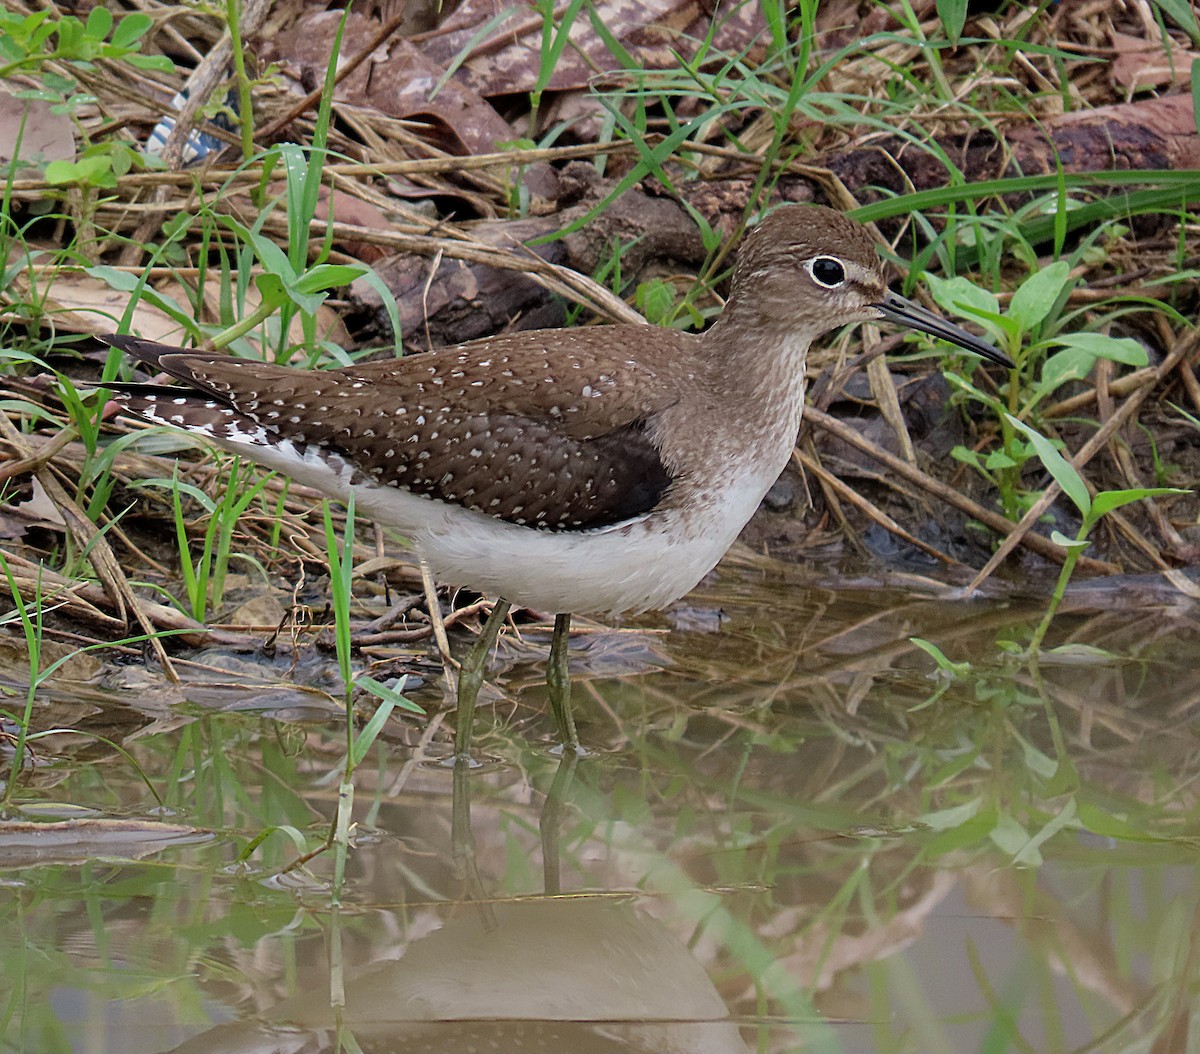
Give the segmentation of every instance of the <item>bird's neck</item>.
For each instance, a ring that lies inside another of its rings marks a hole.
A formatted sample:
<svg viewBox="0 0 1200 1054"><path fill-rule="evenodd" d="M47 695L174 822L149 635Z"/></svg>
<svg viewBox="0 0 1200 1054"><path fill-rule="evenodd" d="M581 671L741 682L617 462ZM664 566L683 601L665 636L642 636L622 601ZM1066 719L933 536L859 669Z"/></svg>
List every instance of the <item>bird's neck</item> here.
<svg viewBox="0 0 1200 1054"><path fill-rule="evenodd" d="M814 335L796 326L771 320L751 319L736 314L724 316L703 335L700 358L715 390L728 392L732 397L750 400L767 413L778 413L780 402L792 402L797 391L802 393L807 353Z"/></svg>

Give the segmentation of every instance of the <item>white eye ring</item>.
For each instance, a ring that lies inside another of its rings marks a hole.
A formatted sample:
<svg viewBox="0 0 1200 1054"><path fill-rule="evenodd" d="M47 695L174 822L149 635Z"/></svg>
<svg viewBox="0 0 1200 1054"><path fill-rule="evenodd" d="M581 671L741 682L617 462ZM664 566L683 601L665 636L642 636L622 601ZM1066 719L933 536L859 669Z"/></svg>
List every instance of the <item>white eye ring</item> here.
<svg viewBox="0 0 1200 1054"><path fill-rule="evenodd" d="M828 255L822 255L804 261L804 268L815 283L827 289L834 289L844 284L846 280L846 272L844 264L838 258Z"/></svg>

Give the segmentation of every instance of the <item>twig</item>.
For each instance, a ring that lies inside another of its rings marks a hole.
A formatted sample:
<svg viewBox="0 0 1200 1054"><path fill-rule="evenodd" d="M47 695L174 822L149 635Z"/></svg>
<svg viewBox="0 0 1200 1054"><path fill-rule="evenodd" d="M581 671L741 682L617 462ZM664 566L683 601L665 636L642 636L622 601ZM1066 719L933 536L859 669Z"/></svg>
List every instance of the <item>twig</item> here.
<svg viewBox="0 0 1200 1054"><path fill-rule="evenodd" d="M819 427L878 461L892 472L916 484L937 498L953 506L1002 535L1007 535L1014 525L1000 514L977 503L904 461L870 443L856 431L836 418L813 408L806 408L803 420ZM1038 534L1028 534L1015 542L1057 563L1063 563L1064 551L1050 540ZM1113 564L1088 558L1080 558L1078 565L1096 573L1115 573L1120 569Z"/></svg>

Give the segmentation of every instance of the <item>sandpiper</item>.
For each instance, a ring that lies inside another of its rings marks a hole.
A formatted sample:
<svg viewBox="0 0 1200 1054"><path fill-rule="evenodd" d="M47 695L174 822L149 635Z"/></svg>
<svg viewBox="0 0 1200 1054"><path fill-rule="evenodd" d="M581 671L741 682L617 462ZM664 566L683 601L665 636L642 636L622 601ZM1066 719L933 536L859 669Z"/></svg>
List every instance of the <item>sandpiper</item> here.
<svg viewBox="0 0 1200 1054"><path fill-rule="evenodd" d="M551 702L566 748L580 750L570 704L567 649L571 612L617 613L661 608L687 593L717 564L787 463L802 419L806 353L813 339L842 324L883 319L933 335L1007 367L1013 363L992 345L890 291L874 243L862 225L825 207L785 204L748 233L738 253L730 296L717 323L700 335L634 324L520 332L406 357L313 371L167 346L124 335L101 338L183 383L114 385L115 399L145 421L186 429L341 500L353 495L357 510L407 536L440 580L500 598L464 666L459 682L456 751L466 757L476 696L494 640L513 603L556 614L547 677Z"/></svg>

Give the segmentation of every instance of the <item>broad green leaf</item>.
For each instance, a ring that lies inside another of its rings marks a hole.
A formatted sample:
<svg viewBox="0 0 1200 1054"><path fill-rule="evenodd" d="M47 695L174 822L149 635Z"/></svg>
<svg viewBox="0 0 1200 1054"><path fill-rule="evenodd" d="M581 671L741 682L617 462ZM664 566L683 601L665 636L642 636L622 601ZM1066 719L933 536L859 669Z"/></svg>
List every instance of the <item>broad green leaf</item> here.
<svg viewBox="0 0 1200 1054"><path fill-rule="evenodd" d="M97 41L103 41L108 35L113 23L112 13L104 6L98 5L91 10L88 16L86 24L86 35Z"/></svg>
<svg viewBox="0 0 1200 1054"><path fill-rule="evenodd" d="M1131 823L1127 820L1086 801L1077 801L1078 817L1084 829L1100 837L1139 842L1150 840L1143 828Z"/></svg>
<svg viewBox="0 0 1200 1054"><path fill-rule="evenodd" d="M659 324L668 316L674 304L675 296L674 286L660 279L655 279L638 284L635 301L638 308L650 323Z"/></svg>
<svg viewBox="0 0 1200 1054"><path fill-rule="evenodd" d="M173 73L177 70L172 60L165 56L133 54L125 57L124 61L140 69L168 73Z"/></svg>
<svg viewBox="0 0 1200 1054"><path fill-rule="evenodd" d="M1030 841L1029 835L1025 828L1010 814L1002 814L998 818L989 835L994 844L1009 856L1015 858Z"/></svg>
<svg viewBox="0 0 1200 1054"><path fill-rule="evenodd" d="M1072 380L1081 380L1091 372L1095 362L1095 356L1090 352L1077 348L1069 348L1048 357L1043 364L1038 389L1038 394L1049 394L1057 390L1062 384Z"/></svg>
<svg viewBox="0 0 1200 1054"><path fill-rule="evenodd" d="M1061 260L1029 276L1014 293L1007 312L1008 317L1016 322L1022 331L1029 332L1044 320L1056 303L1070 278L1070 266L1066 261Z"/></svg>
<svg viewBox="0 0 1200 1054"><path fill-rule="evenodd" d="M1034 429L1011 415L1005 414L1008 423L1028 437L1043 464L1068 497L1073 501L1086 517L1091 509L1091 500L1084 482L1075 468L1066 461L1049 440Z"/></svg>
<svg viewBox="0 0 1200 1054"><path fill-rule="evenodd" d="M995 816L994 807L989 807L975 816L967 819L958 825L949 827L931 838L925 845L925 851L931 859L948 853L969 848L975 848L988 837L995 824Z"/></svg>
<svg viewBox="0 0 1200 1054"><path fill-rule="evenodd" d="M1002 449L997 449L988 455L985 462L986 467L990 470L999 470L1017 467L1017 462Z"/></svg>
<svg viewBox="0 0 1200 1054"><path fill-rule="evenodd" d="M55 160L46 165L45 176L47 182L54 184L78 183L98 187L111 187L116 185L112 172L111 159L107 156L83 158L73 162Z"/></svg>
<svg viewBox="0 0 1200 1054"><path fill-rule="evenodd" d="M1025 766L1032 772L1046 779L1050 778L1055 772L1058 766L1057 761L1027 741L1022 738L1020 742Z"/></svg>
<svg viewBox="0 0 1200 1054"><path fill-rule="evenodd" d="M1113 490L1101 492L1093 499L1090 519L1094 522L1113 510L1134 502L1147 498L1165 495L1181 495L1190 494L1189 490L1174 488L1136 488L1124 490Z"/></svg>
<svg viewBox="0 0 1200 1054"><path fill-rule="evenodd" d="M1057 343L1093 356L1104 358L1139 368L1148 364L1148 357L1144 348L1135 340L1128 338L1119 338L1097 333L1079 333L1054 338Z"/></svg>
<svg viewBox="0 0 1200 1054"><path fill-rule="evenodd" d="M56 160L48 163L43 174L47 182L51 184L64 184L76 181L76 170L74 162L62 160Z"/></svg>
<svg viewBox="0 0 1200 1054"><path fill-rule="evenodd" d="M116 46L124 48L133 46L153 26L153 19L148 15L140 12L136 12L123 17L117 25L112 34L111 43Z"/></svg>
<svg viewBox="0 0 1200 1054"><path fill-rule="evenodd" d="M996 316L1000 314L999 302L993 294L962 277L955 277L951 279L942 279L932 274L927 274L923 277L936 303L945 310L961 316L965 313L970 317L976 317L961 309L966 308Z"/></svg>
<svg viewBox="0 0 1200 1054"><path fill-rule="evenodd" d="M288 291L278 275L269 273L256 275L254 281L264 304L274 307L282 306L289 298Z"/></svg>
<svg viewBox="0 0 1200 1054"><path fill-rule="evenodd" d="M936 831L942 831L959 826L966 821L976 816L979 812L982 802L981 798L975 798L959 805L922 814L916 818L918 822Z"/></svg>
<svg viewBox="0 0 1200 1054"><path fill-rule="evenodd" d="M983 468L982 463L978 454L975 450L961 445L957 445L951 451L951 457L960 462L971 466L981 471Z"/></svg>

